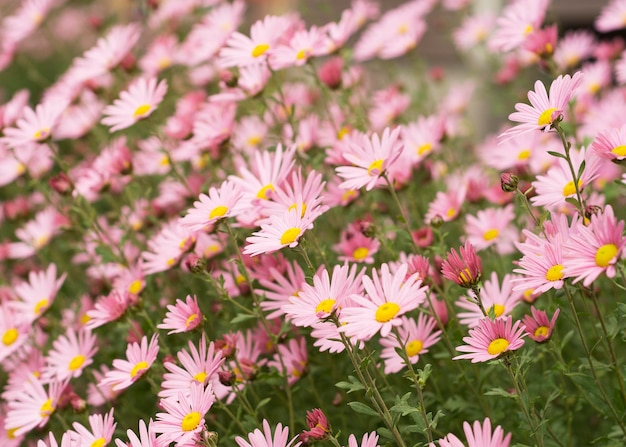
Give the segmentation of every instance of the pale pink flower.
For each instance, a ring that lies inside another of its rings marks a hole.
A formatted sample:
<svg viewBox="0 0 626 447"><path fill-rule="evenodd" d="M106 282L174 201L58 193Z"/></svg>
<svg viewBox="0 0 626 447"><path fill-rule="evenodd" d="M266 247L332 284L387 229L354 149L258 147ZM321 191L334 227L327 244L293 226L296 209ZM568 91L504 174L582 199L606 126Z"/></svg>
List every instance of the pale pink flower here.
<svg viewBox="0 0 626 447"><path fill-rule="evenodd" d="M466 51L486 41L487 38L493 29L495 24L496 18L491 12L482 12L465 18L454 32L453 37L455 44L458 49Z"/></svg>
<svg viewBox="0 0 626 447"><path fill-rule="evenodd" d="M374 431L370 433L365 433L362 438L360 446L355 435L351 434L348 439L348 447L380 447L378 444L379 435Z"/></svg>
<svg viewBox="0 0 626 447"><path fill-rule="evenodd" d="M10 100L0 106L0 128L11 126L13 124L21 117L26 107L27 107L30 95L30 91L26 89L21 89L13 94Z"/></svg>
<svg viewBox="0 0 626 447"><path fill-rule="evenodd" d="M409 155L409 159L414 163L419 163L432 153L436 153L440 149L442 140L444 133L444 123L441 117L432 115L427 117L421 116L415 121L408 124L402 127L402 139L404 143L404 152Z"/></svg>
<svg viewBox="0 0 626 447"><path fill-rule="evenodd" d="M435 199L429 204L429 207L425 217L425 223L430 224L435 218L440 219L444 222L449 222L453 220L458 216L465 201L467 193L467 186L463 185L446 192L442 191L437 192Z"/></svg>
<svg viewBox="0 0 626 447"><path fill-rule="evenodd" d="M524 316L523 322L525 326L525 330L531 339L538 343L542 343L549 340L554 329L560 310L559 308L556 309L551 319L548 319L546 312L542 310L538 310L532 305L531 310L532 316L528 315Z"/></svg>
<svg viewBox="0 0 626 447"><path fill-rule="evenodd" d="M64 335L59 336L53 343L52 348L48 353L46 357L46 366L42 372L42 379L47 381L56 380L62 380L79 377L87 366L93 363L93 357L98 350L96 344L97 338L90 330L81 330L77 333L73 328L69 328Z"/></svg>
<svg viewBox="0 0 626 447"><path fill-rule="evenodd" d="M529 35L534 31L540 28L545 16L550 0L515 0L507 5L496 22L496 28L493 34L489 40L489 47L494 51L501 51L505 52L510 51L522 45Z"/></svg>
<svg viewBox="0 0 626 447"><path fill-rule="evenodd" d="M180 260L181 256L191 248L195 242L196 238L195 233L182 226L179 219L175 219L166 224L154 235L148 240L148 250L142 253L143 268L146 275L168 270L174 266Z"/></svg>
<svg viewBox="0 0 626 447"><path fill-rule="evenodd" d="M394 328L402 324L401 316L417 307L426 300L426 293L427 287L422 287L422 282L417 272L407 277L408 264L403 264L394 274L390 272L389 265L385 263L381 267L379 272L373 268L372 277L363 276L362 281L366 292L365 296L353 294L351 298L357 306L353 306L342 309L340 330L350 337L354 336L366 341L379 332L382 337L386 337Z"/></svg>
<svg viewBox="0 0 626 447"><path fill-rule="evenodd" d="M66 277L66 273L63 273L57 280L56 275L57 273L55 264L50 264L46 271L33 272L29 272L28 282L23 282L13 287L20 301L12 301L9 305L31 321L33 321L40 317L52 304Z"/></svg>
<svg viewBox="0 0 626 447"><path fill-rule="evenodd" d="M624 160L626 157L626 124L618 128L607 128L599 133L591 145L591 149L600 157L611 160Z"/></svg>
<svg viewBox="0 0 626 447"><path fill-rule="evenodd" d="M123 390L119 390L117 391L113 390L114 384L103 385L102 380L104 377L111 369L105 365L101 365L99 369L92 371L95 380L96 381L88 384L87 393L87 404L97 407L104 405L106 403L111 403L121 394Z"/></svg>
<svg viewBox="0 0 626 447"><path fill-rule="evenodd" d="M468 447L509 447L512 433L505 435L501 426L497 426L492 434L491 422L489 418L486 418L481 426L480 421L475 421L472 426L467 422L463 423L464 432L468 443ZM454 434L448 434L443 438L438 440L439 447L466 447ZM434 442L429 444L429 447L437 447Z"/></svg>
<svg viewBox="0 0 626 447"><path fill-rule="evenodd" d="M88 417L90 429L77 422L72 423L74 430L69 431L72 442L76 442L81 446L104 446L110 443L117 423L113 420L113 407L106 415L98 414L93 414Z"/></svg>
<svg viewBox="0 0 626 447"><path fill-rule="evenodd" d="M336 168L337 174L346 180L339 187L346 189L358 189L365 186L368 191L378 185L385 184L382 176L398 159L402 153L403 147L402 143L399 139L400 129L391 130L387 127L383 132L381 137L377 134L362 139L358 143L350 140L349 152L344 154L345 159L354 166L341 166Z"/></svg>
<svg viewBox="0 0 626 447"><path fill-rule="evenodd" d="M11 15L6 17L2 22L1 28L3 40L16 44L20 42L33 34L33 33L41 24L50 10L55 4L55 0L24 0L16 11Z"/></svg>
<svg viewBox="0 0 626 447"><path fill-rule="evenodd" d="M22 227L14 231L20 241L9 245L9 258L16 259L22 259L30 256L50 242L52 238L61 232L62 227L70 222L53 207L49 207L37 213L34 219L29 221Z"/></svg>
<svg viewBox="0 0 626 447"><path fill-rule="evenodd" d="M132 126L138 121L146 118L153 113L156 108L162 101L167 91L167 81L161 80L157 85L157 78L139 78L128 87L128 89L120 93L120 97L113 102L113 104L106 107L103 112L104 117L100 122L107 126L111 126L110 132L112 132Z"/></svg>
<svg viewBox="0 0 626 447"><path fill-rule="evenodd" d="M117 289L113 289L108 295L99 297L94 306L94 308L87 311L86 316L88 319L85 325L85 329L92 330L103 325L116 320L122 316L130 304L130 295L128 291L121 291Z"/></svg>
<svg viewBox="0 0 626 447"><path fill-rule="evenodd" d="M374 256L378 251L381 245L379 240L373 237L372 238L365 236L361 230L361 226L359 222L353 222L345 230L341 232L339 243L332 247L339 254L338 259L344 262L348 261L353 262L371 264L374 262Z"/></svg>
<svg viewBox="0 0 626 447"><path fill-rule="evenodd" d="M248 434L248 441L242 437L238 436L234 439L239 447L298 447L303 443L297 442L298 436L296 436L289 441L288 442L289 430L288 426L283 428L281 423L277 424L274 434L272 436L272 431L268 421L264 419L263 422L263 431L256 429L252 432Z"/></svg>
<svg viewBox="0 0 626 447"><path fill-rule="evenodd" d="M168 335L175 333L189 332L199 326L203 321L203 315L198 305L197 298L194 294L194 296L187 295L185 301L177 299L175 304L167 306L168 311L162 323L156 327L160 329L170 329Z"/></svg>
<svg viewBox="0 0 626 447"><path fill-rule="evenodd" d="M510 204L503 208L490 208L479 211L476 216L468 215L466 219L465 231L467 235L467 240L479 251L483 250L489 247L494 246L495 251L500 254L511 254L514 250L514 243L518 238L518 231L512 224L515 217L514 206Z"/></svg>
<svg viewBox="0 0 626 447"><path fill-rule="evenodd" d="M490 279L484 282L480 294L482 305L488 316L492 316L495 318L504 318L509 315L521 300L523 293L520 291L514 291L513 286L513 279L519 279L518 275L505 274L500 287L496 271L492 273ZM459 322L466 325L470 328L474 328L484 316L477 302L477 297L473 290L469 290L469 297L462 297L454 304L467 311L458 313Z"/></svg>
<svg viewBox="0 0 626 447"><path fill-rule="evenodd" d="M595 29L603 33L621 29L626 27L626 23L624 19L626 15L626 0L612 0L603 7L595 21Z"/></svg>
<svg viewBox="0 0 626 447"><path fill-rule="evenodd" d="M12 354L26 342L31 331L30 320L26 318L19 313L13 310L10 306L10 301L8 302L0 302L0 361L4 362L7 357Z"/></svg>
<svg viewBox="0 0 626 447"><path fill-rule="evenodd" d="M273 367L277 369L279 373L286 376L289 384L292 385L300 379L306 371L308 364L308 358L306 346L306 341L304 337L300 337L296 339L290 339L287 344L279 344L272 360L267 363L267 367Z"/></svg>
<svg viewBox="0 0 626 447"><path fill-rule="evenodd" d="M266 318L273 319L285 314L284 306L288 304L293 296L301 296L301 292L305 284L305 273L297 262L285 262L286 268L286 272L273 267L269 267L269 273L258 278L260 285L265 289L256 289L255 292L260 296L264 298L259 306L265 311L270 312Z"/></svg>
<svg viewBox="0 0 626 447"><path fill-rule="evenodd" d="M438 342L441 337L441 331L435 330L437 326L437 322L434 318L420 312L417 320L405 316L401 317L402 323L398 328L399 340L394 336L390 336L379 339L383 348L381 355L385 365L384 370L385 374L395 373L400 371L407 366L403 358L396 350L403 348L411 364L416 364L419 360L419 356L428 352L428 348Z"/></svg>
<svg viewBox="0 0 626 447"><path fill-rule="evenodd" d="M116 447L156 447L156 435L152 428L153 423L151 419L147 427L144 420L139 420L139 437L130 429L127 430L127 435L129 439L129 443L124 442L118 438L115 439Z"/></svg>
<svg viewBox="0 0 626 447"><path fill-rule="evenodd" d="M511 315L503 319L492 320L487 317L480 320L477 326L469 331L469 336L462 338L465 344L456 348L457 351L467 353L453 357L453 360L468 359L473 363L480 362L485 362L499 357L502 353L519 349L524 343L523 337L525 337L524 327L519 320L513 324Z"/></svg>
<svg viewBox="0 0 626 447"><path fill-rule="evenodd" d="M516 135L536 130L545 130L550 129L554 122L562 116L565 111L570 100L582 82L583 72L576 72L573 76L567 75L561 75L551 83L549 96L542 81L536 81L535 86L535 90L528 93L528 98L532 106L522 103L517 103L514 108L518 111L509 115L509 120L522 123L502 133L498 138L507 139Z"/></svg>
<svg viewBox="0 0 626 447"><path fill-rule="evenodd" d="M225 181L219 188L211 187L209 190L209 195L204 194L200 194L199 201L194 202L194 208L188 210L187 214L180 220L180 225L187 228L192 231L196 231L204 229L216 223L218 220L234 216L236 215L241 207L241 198L243 193L241 190L240 185L232 181Z"/></svg>
<svg viewBox="0 0 626 447"><path fill-rule="evenodd" d="M591 56L596 45L596 40L592 32L585 29L566 33L559 41L554 53L553 58L560 70L565 71L580 64L583 61Z"/></svg>
<svg viewBox="0 0 626 447"><path fill-rule="evenodd" d="M163 413L157 413L156 420L150 427L153 432L161 435L156 438L156 447L167 447L173 442L182 447L196 444L200 439L200 434L206 427L205 416L215 401L215 396L211 385L204 386L203 384L195 383L191 386L190 395L180 394L175 398L161 399L160 406L167 412Z"/></svg>
<svg viewBox="0 0 626 447"><path fill-rule="evenodd" d="M128 345L126 352L126 360L122 359L117 359L113 360L113 369L107 372L99 384L100 387L112 386L112 391L119 391L129 387L144 375L156 359L159 350L158 341L158 334L153 334L149 343L147 336L143 336L140 343L132 343Z"/></svg>
<svg viewBox="0 0 626 447"><path fill-rule="evenodd" d="M147 76L155 76L160 72L172 66L176 62L176 56L179 50L178 47L178 41L175 35L169 34L165 34L154 39L144 55L139 61L138 65Z"/></svg>
<svg viewBox="0 0 626 447"><path fill-rule="evenodd" d="M269 65L274 70L280 70L288 67L305 65L309 58L326 54L326 48L324 45L324 37L323 30L314 26L307 30L300 30L296 32L286 45L279 45L272 51L269 57Z"/></svg>
<svg viewBox="0 0 626 447"><path fill-rule="evenodd" d="M38 142L42 142L50 138L68 104L67 102L59 101L46 101L36 106L34 110L27 106L23 110L21 118L17 119L14 127L10 127L3 130L4 136L0 139L0 143L3 143L12 148L20 148L29 143Z"/></svg>

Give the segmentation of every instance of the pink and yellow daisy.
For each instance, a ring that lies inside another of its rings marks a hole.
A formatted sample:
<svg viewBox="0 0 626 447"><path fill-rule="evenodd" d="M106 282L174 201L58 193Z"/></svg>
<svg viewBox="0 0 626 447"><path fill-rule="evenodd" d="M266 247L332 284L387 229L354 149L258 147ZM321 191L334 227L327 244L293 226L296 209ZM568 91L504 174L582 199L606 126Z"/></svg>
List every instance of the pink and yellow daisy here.
<svg viewBox="0 0 626 447"><path fill-rule="evenodd" d="M77 422L72 423L74 430L70 430L70 438L80 446L104 446L110 444L117 423L114 421L113 414L113 407L107 415L95 414L90 415L88 419L90 428L88 428Z"/></svg>
<svg viewBox="0 0 626 447"><path fill-rule="evenodd" d="M139 78L128 87L128 89L120 93L120 97L114 101L112 105L107 106L103 111L104 118L100 122L105 125L111 126L110 132L114 132L131 126L141 119L144 119L151 115L163 99L167 91L167 83L164 79L157 83L157 78Z"/></svg>
<svg viewBox="0 0 626 447"><path fill-rule="evenodd" d="M198 305L197 298L194 294L194 296L187 295L185 301L177 299L175 304L167 306L168 311L162 323L156 327L160 329L170 329L168 335L175 333L188 332L199 326L203 320L203 315Z"/></svg>
<svg viewBox="0 0 626 447"><path fill-rule="evenodd" d="M612 160L624 160L626 157L626 124L618 128L609 128L601 131L591 145L591 148L599 157Z"/></svg>
<svg viewBox="0 0 626 447"><path fill-rule="evenodd" d="M299 438L296 436L289 441L289 427L283 427L281 423L277 424L274 435L267 420L263 419L263 431L257 429L248 434L248 441L242 437L238 436L234 439L239 447L299 447L302 443L295 441Z"/></svg>
<svg viewBox="0 0 626 447"><path fill-rule="evenodd" d="M442 262L441 272L444 277L465 288L470 288L476 285L480 282L482 273L482 263L480 257L477 256L475 249L471 243L467 242L459 249L460 254L453 249L450 250L446 259Z"/></svg>
<svg viewBox="0 0 626 447"><path fill-rule="evenodd" d="M33 272L29 272L28 282L22 282L14 287L15 292L20 299L19 301L12 301L11 306L19 312L23 316L33 321L40 317L52 304L66 277L66 273L63 273L57 280L57 272L55 264L50 264L46 271Z"/></svg>
<svg viewBox="0 0 626 447"><path fill-rule="evenodd" d="M595 21L595 28L600 32L604 33L625 28L626 24L624 17L626 17L626 0L612 0L604 6Z"/></svg>
<svg viewBox="0 0 626 447"><path fill-rule="evenodd" d="M139 437L130 429L127 430L127 435L129 439L129 443L124 442L118 438L115 441L117 447L156 447L156 436L152 428L153 423L151 419L148 427L144 420L139 420Z"/></svg>
<svg viewBox="0 0 626 447"><path fill-rule="evenodd" d="M56 339L46 357L47 364L42 373L42 379L49 380L63 380L78 377L82 374L84 368L93 363L93 357L98 350L96 346L97 337L88 330L82 330L77 333L73 328L68 328L65 334Z"/></svg>
<svg viewBox="0 0 626 447"><path fill-rule="evenodd" d="M582 82L582 72L576 72L573 76L567 75L561 75L551 83L549 95L541 81L536 81L535 86L535 90L528 93L528 98L532 106L522 103L518 103L514 106L517 111L509 115L509 120L522 123L502 133L499 138L504 139L535 130L545 130L550 128L557 119L560 119L566 109L569 102Z"/></svg>
<svg viewBox="0 0 626 447"><path fill-rule="evenodd" d="M531 339L538 343L542 343L549 340L554 329L560 310L557 308L551 319L548 319L546 312L542 310L538 310L532 305L531 310L532 316L528 315L524 315L523 323L525 326L525 331Z"/></svg>
<svg viewBox="0 0 626 447"><path fill-rule="evenodd" d="M3 130L4 136L0 139L0 143L3 143L12 148L19 148L30 143L38 143L49 139L52 134L68 104L62 101L47 101L38 105L34 110L29 107L25 107L20 118L16 120L15 127L10 127Z"/></svg>
<svg viewBox="0 0 626 447"><path fill-rule="evenodd" d="M491 208L478 211L477 216L467 215L465 229L467 236L467 241L471 243L478 252L492 246L494 247L497 253L502 255L511 253L515 250L514 243L518 237L518 232L515 227L511 224L515 217L513 205L508 205L503 208Z"/></svg>
<svg viewBox="0 0 626 447"><path fill-rule="evenodd" d="M356 305L344 308L341 313L341 326L340 330L350 337L356 337L361 340L367 340L379 332L382 337L389 335L393 328L402 325L401 316L417 307L426 300L426 293L427 287L422 287L422 282L417 272L407 277L408 264L402 264L396 272L392 274L388 264L384 263L379 271L373 268L372 277L363 276L362 281L366 294L363 296L354 294L350 297Z"/></svg>
<svg viewBox="0 0 626 447"><path fill-rule="evenodd" d="M458 351L467 353L452 358L453 360L468 359L473 363L484 362L497 358L505 352L512 351L519 349L524 343L523 337L525 337L524 327L519 320L513 324L511 315L503 319L492 320L486 317L480 320L477 326L469 331L469 336L462 338L466 344L455 348Z"/></svg>
<svg viewBox="0 0 626 447"><path fill-rule="evenodd" d="M150 367L156 359L159 350L158 341L158 334L154 334L149 342L146 336L142 337L141 342L129 344L126 351L126 360L120 359L113 360L113 370L108 371L100 382L99 386L112 386L112 391L119 391L129 387L140 378Z"/></svg>
<svg viewBox="0 0 626 447"><path fill-rule="evenodd" d="M480 421L476 421L471 425L467 422L463 422L463 427L468 447L509 447L512 434L510 433L505 435L504 431L501 426L498 426L492 431L490 418L486 418L481 425ZM466 447L454 434L448 434L443 438L438 440L439 447ZM436 443L430 443L429 447L436 447Z"/></svg>
<svg viewBox="0 0 626 447"><path fill-rule="evenodd" d="M192 231L197 231L202 230L217 222L218 220L234 216L238 213L238 210L241 206L241 198L243 193L239 185L232 181L228 181L223 182L219 189L212 187L209 190L209 194L200 194L199 201L194 202L194 208L188 210L186 215L181 219L180 224Z"/></svg>

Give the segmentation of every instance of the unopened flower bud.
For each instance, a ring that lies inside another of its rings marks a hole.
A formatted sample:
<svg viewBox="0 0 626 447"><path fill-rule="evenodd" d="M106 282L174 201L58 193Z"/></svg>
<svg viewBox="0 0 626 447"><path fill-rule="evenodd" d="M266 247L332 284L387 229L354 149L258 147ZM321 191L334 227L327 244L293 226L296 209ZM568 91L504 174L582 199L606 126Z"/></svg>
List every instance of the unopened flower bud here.
<svg viewBox="0 0 626 447"><path fill-rule="evenodd" d="M438 228L442 226L444 222L443 218L442 216L437 214L432 218L430 222L430 226L434 228Z"/></svg>
<svg viewBox="0 0 626 447"><path fill-rule="evenodd" d="M501 173L501 187L503 191L508 192L513 192L518 189L519 181L519 177L514 174L510 173Z"/></svg>
<svg viewBox="0 0 626 447"><path fill-rule="evenodd" d="M236 379L236 378L235 374L231 371L219 371L218 374L218 378L220 383L225 386L231 386L235 383Z"/></svg>
<svg viewBox="0 0 626 447"><path fill-rule="evenodd" d="M330 59L325 62L318 70L318 76L321 82L322 82L331 89L336 89L341 86L342 78L343 59L338 56Z"/></svg>
<svg viewBox="0 0 626 447"><path fill-rule="evenodd" d="M62 195L70 195L73 189L73 184L71 180L67 174L62 172L54 176L49 179L49 185L53 190Z"/></svg>
<svg viewBox="0 0 626 447"><path fill-rule="evenodd" d="M202 258L192 253L187 255L185 259L183 264L186 269L193 273L200 273L206 270L206 261Z"/></svg>

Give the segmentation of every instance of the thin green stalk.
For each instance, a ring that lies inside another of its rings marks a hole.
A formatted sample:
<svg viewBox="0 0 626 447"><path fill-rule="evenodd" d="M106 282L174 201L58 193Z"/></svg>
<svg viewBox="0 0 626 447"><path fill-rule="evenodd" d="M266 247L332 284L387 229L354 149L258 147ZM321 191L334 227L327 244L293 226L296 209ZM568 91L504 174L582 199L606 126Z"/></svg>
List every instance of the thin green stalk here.
<svg viewBox="0 0 626 447"><path fill-rule="evenodd" d="M578 183L579 179L578 175L575 171L570 155L571 144L567 140L565 134L563 130L560 126L559 121L556 121L552 126L556 131L560 138L565 151L565 159L567 163L571 173L576 194L578 202L578 207L577 207L582 218L585 219L585 212L586 206L581 194L580 187Z"/></svg>
<svg viewBox="0 0 626 447"><path fill-rule="evenodd" d="M400 212L402 217L403 222L403 226L407 233L412 244L416 251L419 251L419 247L418 247L413 239L409 217L406 211L402 205L397 194L397 193L386 172L383 172L381 175L385 180L393 200Z"/></svg>

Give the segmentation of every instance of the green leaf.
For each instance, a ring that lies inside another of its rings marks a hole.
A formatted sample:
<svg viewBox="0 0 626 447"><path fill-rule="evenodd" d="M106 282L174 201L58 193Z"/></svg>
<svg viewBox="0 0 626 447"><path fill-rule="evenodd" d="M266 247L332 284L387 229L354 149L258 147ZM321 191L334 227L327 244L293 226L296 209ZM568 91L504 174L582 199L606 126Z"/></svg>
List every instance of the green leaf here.
<svg viewBox="0 0 626 447"><path fill-rule="evenodd" d="M355 412L372 416L379 416L377 412L370 407L358 401L348 402L348 406L350 406Z"/></svg>
<svg viewBox="0 0 626 447"><path fill-rule="evenodd" d="M257 317L256 315L252 314L247 314L239 313L231 320L230 324L238 324L252 319L256 319Z"/></svg>
<svg viewBox="0 0 626 447"><path fill-rule="evenodd" d="M579 168L576 179L580 179L584 170L586 165L585 160L583 160Z"/></svg>
<svg viewBox="0 0 626 447"><path fill-rule="evenodd" d="M570 204L576 207L576 208L580 208L580 204L577 199L572 197L567 197L569 198L565 198L565 201Z"/></svg>
<svg viewBox="0 0 626 447"><path fill-rule="evenodd" d="M358 380L358 379L353 376L349 376L347 381L343 381L336 383L335 387L347 390L347 394L357 391L361 391L366 389Z"/></svg>
<svg viewBox="0 0 626 447"><path fill-rule="evenodd" d="M266 398L259 401L259 402L256 407L256 409L257 411L264 406L268 404L271 400L271 398Z"/></svg>
<svg viewBox="0 0 626 447"><path fill-rule="evenodd" d="M103 245L99 245L95 250L97 254L101 256L103 264L104 263L108 263L117 262L118 260L117 258L110 247Z"/></svg>
<svg viewBox="0 0 626 447"><path fill-rule="evenodd" d="M555 157L561 158L563 159L567 159L567 157L563 154L557 152L551 151L547 151L547 153Z"/></svg>
<svg viewBox="0 0 626 447"><path fill-rule="evenodd" d="M496 388L492 388L484 393L485 395L494 396L498 396L515 399L518 396L514 393L511 393L499 387L494 387Z"/></svg>

